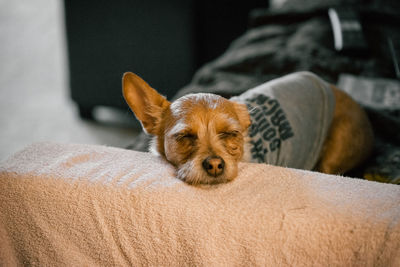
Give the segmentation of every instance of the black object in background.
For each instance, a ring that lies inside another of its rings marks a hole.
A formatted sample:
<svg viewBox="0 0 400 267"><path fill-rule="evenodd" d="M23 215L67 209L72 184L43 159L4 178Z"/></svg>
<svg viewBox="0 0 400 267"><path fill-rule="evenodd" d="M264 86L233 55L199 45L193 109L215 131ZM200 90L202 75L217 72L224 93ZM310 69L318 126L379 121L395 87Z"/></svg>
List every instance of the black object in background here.
<svg viewBox="0 0 400 267"><path fill-rule="evenodd" d="M364 35L361 22L357 12L355 9L348 7L338 7L336 8L330 8L328 12L331 23L334 36L334 46L337 51L352 54L362 54L367 52L368 46L366 41Z"/></svg>
<svg viewBox="0 0 400 267"><path fill-rule="evenodd" d="M201 65L221 54L226 49L230 42L246 30L249 11L254 7L267 7L267 1L251 0L244 2L239 2L223 0L215 1L177 0L165 1L161 0L139 1L120 0L110 1L92 1L64 0L65 6L69 67L70 93L73 100L77 103L81 118L93 119L93 109L97 106L114 107L129 110L121 94L121 79L124 72L129 71L135 72L163 94L170 98L181 88L190 82L195 70Z"/></svg>
<svg viewBox="0 0 400 267"><path fill-rule="evenodd" d="M388 35L387 39L390 53L392 58L393 66L396 77L400 80L400 35L398 32L397 35Z"/></svg>

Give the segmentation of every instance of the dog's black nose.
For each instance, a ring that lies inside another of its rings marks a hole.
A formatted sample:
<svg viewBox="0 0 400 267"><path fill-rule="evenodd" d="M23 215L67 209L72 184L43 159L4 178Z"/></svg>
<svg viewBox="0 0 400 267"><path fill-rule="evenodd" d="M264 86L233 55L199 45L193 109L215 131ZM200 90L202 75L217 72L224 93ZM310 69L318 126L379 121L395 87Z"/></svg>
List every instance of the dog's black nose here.
<svg viewBox="0 0 400 267"><path fill-rule="evenodd" d="M202 163L202 165L205 171L210 175L216 177L222 174L224 171L225 162L224 161L221 157L217 156L209 156L211 157L207 157Z"/></svg>

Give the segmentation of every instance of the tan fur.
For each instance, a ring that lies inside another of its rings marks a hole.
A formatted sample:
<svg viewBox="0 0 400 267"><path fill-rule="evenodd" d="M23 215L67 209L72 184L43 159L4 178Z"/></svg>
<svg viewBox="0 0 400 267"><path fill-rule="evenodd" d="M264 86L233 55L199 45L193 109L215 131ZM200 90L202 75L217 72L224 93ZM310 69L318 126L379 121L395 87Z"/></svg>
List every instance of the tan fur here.
<svg viewBox="0 0 400 267"><path fill-rule="evenodd" d="M366 159L372 151L374 138L372 128L365 112L349 95L332 85L331 86L334 93L336 102L333 120L331 124L329 132L323 148L319 162L316 168L318 171L331 174L342 174L354 168Z"/></svg>
<svg viewBox="0 0 400 267"><path fill-rule="evenodd" d="M230 181L237 176L237 164L243 156L244 136L250 124L250 119L245 105L232 102L222 97L210 94L202 94L190 95L180 98L172 104L159 94L136 75L132 73L125 73L123 79L123 94L128 104L136 116L141 122L146 132L155 136L153 146L157 152L177 168L177 177L191 184L205 183L210 184ZM225 168L222 174L215 177L209 175L203 170L202 163L208 156L220 156L225 161Z"/></svg>
<svg viewBox="0 0 400 267"><path fill-rule="evenodd" d="M243 137L242 133L246 130L242 126L235 110L235 105L231 102L221 97L216 97L212 95L202 94L200 95L190 95L173 103L175 108L176 107L181 111L173 113L165 126L165 142L164 143L166 159L178 168L178 176L188 182L193 184L202 183L210 183L225 182L234 178L237 174L237 163L242 158L243 150ZM217 177L211 177L202 170L202 163L208 156L220 156L226 163L225 172ZM173 128L178 124L178 129Z"/></svg>
<svg viewBox="0 0 400 267"><path fill-rule="evenodd" d="M152 145L154 150L177 168L177 177L191 184L211 184L232 181L237 175L237 166L246 151L247 130L251 123L249 114L246 106L213 94L193 94L182 97L171 103L158 93L139 77L132 73L125 73L123 77L123 94L126 101L136 116L141 122L146 132L154 136ZM371 150L372 144L372 131L365 113L349 96L335 88L333 88L336 99L336 104L334 117L329 134L323 149L317 169L326 173L342 173L359 164Z"/></svg>

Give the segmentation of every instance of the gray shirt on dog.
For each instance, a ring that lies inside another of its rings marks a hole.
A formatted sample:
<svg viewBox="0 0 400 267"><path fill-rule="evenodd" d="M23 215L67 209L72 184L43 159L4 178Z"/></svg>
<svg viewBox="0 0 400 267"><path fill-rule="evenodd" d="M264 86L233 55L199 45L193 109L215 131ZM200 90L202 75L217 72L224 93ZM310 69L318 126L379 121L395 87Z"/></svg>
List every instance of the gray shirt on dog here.
<svg viewBox="0 0 400 267"><path fill-rule="evenodd" d="M246 104L249 110L251 121L251 125L249 129L251 162L259 163L263 162L274 165L310 170L314 168L317 162L332 120L335 106L335 99L330 85L314 74L309 72L297 72L263 84L246 92L239 96L231 98L231 100Z"/></svg>

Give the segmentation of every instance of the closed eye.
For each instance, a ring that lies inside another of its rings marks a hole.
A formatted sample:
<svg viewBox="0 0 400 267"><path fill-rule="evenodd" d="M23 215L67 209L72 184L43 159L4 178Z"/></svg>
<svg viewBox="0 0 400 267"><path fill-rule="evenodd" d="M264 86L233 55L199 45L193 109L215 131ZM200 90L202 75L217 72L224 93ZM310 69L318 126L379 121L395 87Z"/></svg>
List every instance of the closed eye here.
<svg viewBox="0 0 400 267"><path fill-rule="evenodd" d="M178 141L189 140L193 141L197 139L197 135L189 133L179 133L175 135L175 139Z"/></svg>
<svg viewBox="0 0 400 267"><path fill-rule="evenodd" d="M227 132L223 132L219 133L220 138L224 139L229 138L233 138L237 137L240 133L239 131L225 131Z"/></svg>

